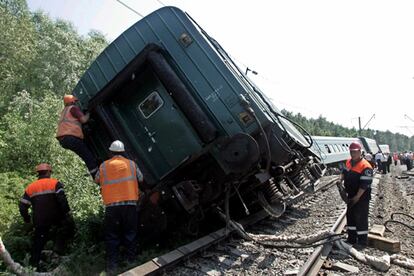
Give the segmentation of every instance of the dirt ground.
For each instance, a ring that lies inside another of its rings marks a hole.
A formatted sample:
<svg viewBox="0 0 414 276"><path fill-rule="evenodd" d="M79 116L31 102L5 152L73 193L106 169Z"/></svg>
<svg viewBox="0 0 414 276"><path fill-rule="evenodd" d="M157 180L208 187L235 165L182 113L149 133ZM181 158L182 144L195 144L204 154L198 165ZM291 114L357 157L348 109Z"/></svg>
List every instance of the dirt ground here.
<svg viewBox="0 0 414 276"><path fill-rule="evenodd" d="M391 174L385 175L380 183L378 193L377 207L372 217L372 222L376 224L383 224L388 220L390 220L393 213L404 213L414 217L414 171L406 172L406 166L397 166L391 168ZM409 230L408 228L398 224L389 224L388 228L394 233L386 231L386 236L400 240L401 244L401 253L410 258L414 258L414 232ZM404 215L395 215L394 219L405 223L414 227L414 220ZM408 177L409 178L399 178L402 177Z"/></svg>

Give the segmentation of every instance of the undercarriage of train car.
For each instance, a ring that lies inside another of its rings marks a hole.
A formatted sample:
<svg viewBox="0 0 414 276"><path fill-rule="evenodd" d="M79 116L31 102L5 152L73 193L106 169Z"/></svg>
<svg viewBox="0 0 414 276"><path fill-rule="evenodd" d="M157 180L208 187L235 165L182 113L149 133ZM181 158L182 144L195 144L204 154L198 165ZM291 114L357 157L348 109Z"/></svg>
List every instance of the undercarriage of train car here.
<svg viewBox="0 0 414 276"><path fill-rule="evenodd" d="M189 233L194 233L197 228L196 224L202 220L207 212L219 212L223 218L239 218L255 212L262 208L271 216L276 218L281 216L285 211L286 205L293 202L306 192L313 191L313 185L323 174L318 160L311 156L305 156L297 151L294 158L280 166L270 160L269 170L265 169L268 161L260 156L259 143L252 136L240 133L236 135L231 139L223 139L217 146L220 150L220 164L209 152L184 165L174 172L172 176L155 187L151 193L161 200L155 202L165 211L166 221L163 226L176 222L181 219ZM230 174L225 174L222 168L223 163L234 171Z"/></svg>

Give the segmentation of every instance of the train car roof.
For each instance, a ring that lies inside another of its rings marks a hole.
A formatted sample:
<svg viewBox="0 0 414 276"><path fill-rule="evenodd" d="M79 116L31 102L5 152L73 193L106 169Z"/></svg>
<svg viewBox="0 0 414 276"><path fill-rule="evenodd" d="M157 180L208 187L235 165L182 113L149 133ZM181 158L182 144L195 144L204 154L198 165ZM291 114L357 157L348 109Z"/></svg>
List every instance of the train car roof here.
<svg viewBox="0 0 414 276"><path fill-rule="evenodd" d="M312 136L313 139L319 140L336 141L358 141L358 138L350 137L341 137L325 136Z"/></svg>
<svg viewBox="0 0 414 276"><path fill-rule="evenodd" d="M382 152L386 153L390 153L390 148L388 144L383 144L379 145L379 146Z"/></svg>

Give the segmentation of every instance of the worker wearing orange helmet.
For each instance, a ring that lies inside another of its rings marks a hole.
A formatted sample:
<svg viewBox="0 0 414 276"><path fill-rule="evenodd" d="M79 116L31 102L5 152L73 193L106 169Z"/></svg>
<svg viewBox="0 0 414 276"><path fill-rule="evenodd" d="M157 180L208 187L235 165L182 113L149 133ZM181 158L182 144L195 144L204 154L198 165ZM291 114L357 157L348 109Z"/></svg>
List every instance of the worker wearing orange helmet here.
<svg viewBox="0 0 414 276"><path fill-rule="evenodd" d="M55 240L55 253L61 253L64 249L66 241L73 235L74 225L73 220L70 214L70 209L64 191L64 185L56 179L51 178L52 169L50 165L46 163L37 165L36 170L38 174L38 179L26 187L23 197L19 201L19 210L21 215L26 223L30 223L32 221L35 229L34 234L34 240L30 262L31 265L39 269L39 264L42 251L48 239L50 229L54 226L59 230ZM29 207L32 207L32 216L29 215Z"/></svg>
<svg viewBox="0 0 414 276"><path fill-rule="evenodd" d="M100 184L103 202L105 205L105 217L104 221L105 229L106 261L106 270L110 273L116 272L119 262L119 246L123 244L126 249L126 257L127 261L131 262L135 261L137 245L137 236L138 218L136 209L139 197L139 182L142 183L143 176L136 163L132 160L125 158L125 149L124 145L121 141L117 140L110 145L109 150L111 153L111 158L102 163L95 178L95 182Z"/></svg>
<svg viewBox="0 0 414 276"><path fill-rule="evenodd" d="M71 95L64 95L64 104L65 106L61 114L58 126L56 137L63 148L71 150L77 154L85 163L93 178L98 169L98 164L95 157L84 141L84 135L82 129L82 125L89 121L89 113L84 114L79 107L75 104L78 100L75 96Z"/></svg>
<svg viewBox="0 0 414 276"><path fill-rule="evenodd" d="M361 150L361 145L357 142L351 143L349 148L351 157L346 163L346 167L342 170L341 178L344 182L345 190L347 196L346 200L348 205L347 212L347 222L348 242L352 244L357 244L357 247L364 247L367 245L368 229L368 221L369 203L371 196L371 186L373 179L373 170L370 163L362 157Z"/></svg>

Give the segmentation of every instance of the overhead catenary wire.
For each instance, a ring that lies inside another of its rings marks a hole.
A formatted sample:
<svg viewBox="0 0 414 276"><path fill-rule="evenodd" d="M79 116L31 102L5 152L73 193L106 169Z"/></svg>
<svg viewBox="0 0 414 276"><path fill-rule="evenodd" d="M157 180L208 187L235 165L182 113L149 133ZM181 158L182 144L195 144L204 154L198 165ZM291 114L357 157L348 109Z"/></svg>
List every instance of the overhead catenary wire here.
<svg viewBox="0 0 414 276"><path fill-rule="evenodd" d="M292 137L286 129L280 118L282 118L291 123L298 126L298 124L287 118L278 112L273 109L272 104L266 98L246 76L232 59L228 53L222 48L220 44L203 29L187 12L186 14L194 24L198 27L201 32L212 45L216 50L219 55L225 60L229 62L235 69L243 80L247 82L247 83L253 91L261 100L267 107L270 112L275 116L279 124L282 129L287 135ZM313 142L312 138L305 130L305 134L299 132L309 144L308 146L302 146L305 148L310 148ZM283 138L281 142L276 136L274 136L278 142L287 152L291 153L293 152L289 146ZM303 127L300 127L301 130L304 130ZM309 139L305 136L309 135Z"/></svg>
<svg viewBox="0 0 414 276"><path fill-rule="evenodd" d="M158 3L165 7L166 6L162 1L158 0L156 0Z"/></svg>
<svg viewBox="0 0 414 276"><path fill-rule="evenodd" d="M126 4L120 0L114 0L116 1L133 12L138 15L142 18L145 16L143 15L131 7Z"/></svg>

